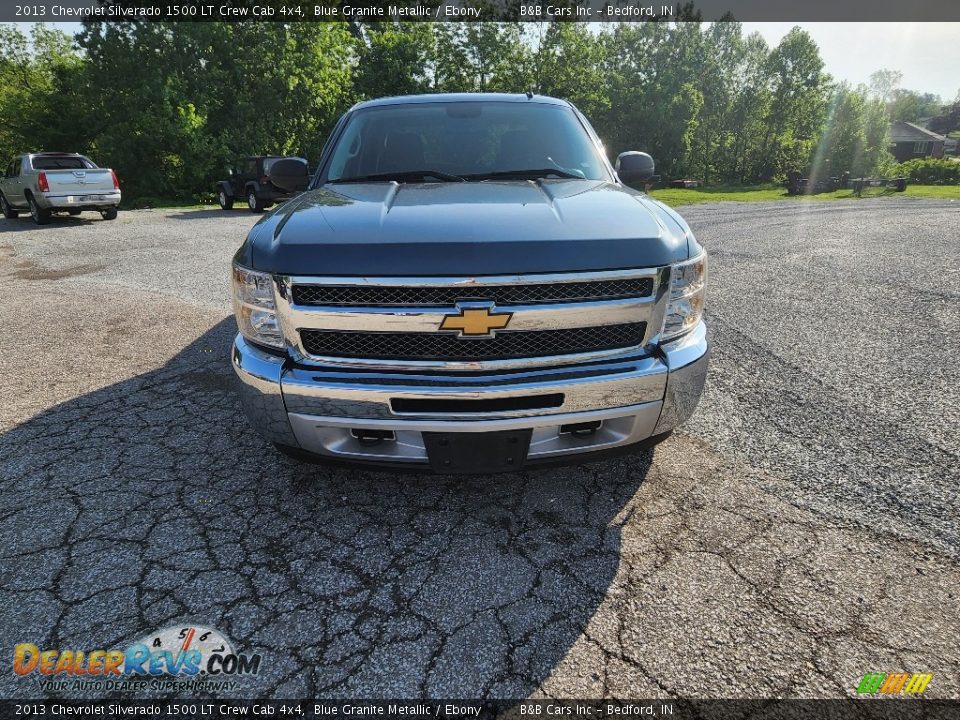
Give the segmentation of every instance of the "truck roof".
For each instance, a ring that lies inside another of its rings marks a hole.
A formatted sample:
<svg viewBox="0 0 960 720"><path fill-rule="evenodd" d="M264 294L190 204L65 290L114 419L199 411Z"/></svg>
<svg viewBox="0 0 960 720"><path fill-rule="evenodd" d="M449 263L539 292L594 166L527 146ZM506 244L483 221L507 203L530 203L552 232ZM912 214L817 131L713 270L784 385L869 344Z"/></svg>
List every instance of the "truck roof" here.
<svg viewBox="0 0 960 720"><path fill-rule="evenodd" d="M386 97L360 102L353 106L352 110L379 106L447 102L469 102L486 101L547 104L569 106L567 101L549 96L526 94L492 93L438 93L434 94L411 95Z"/></svg>

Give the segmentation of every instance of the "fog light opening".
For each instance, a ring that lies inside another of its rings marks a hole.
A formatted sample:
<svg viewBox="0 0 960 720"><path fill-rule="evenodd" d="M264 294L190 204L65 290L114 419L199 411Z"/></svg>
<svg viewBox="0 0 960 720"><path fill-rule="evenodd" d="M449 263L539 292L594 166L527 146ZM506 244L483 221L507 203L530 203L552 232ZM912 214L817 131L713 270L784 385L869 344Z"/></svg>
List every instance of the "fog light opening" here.
<svg viewBox="0 0 960 720"><path fill-rule="evenodd" d="M560 435L569 434L576 438L588 438L593 437L602 425L602 421L592 421L587 422L562 425L559 431Z"/></svg>
<svg viewBox="0 0 960 720"><path fill-rule="evenodd" d="M361 445L369 447L378 445L384 441L394 441L395 437L394 432L389 430L363 429L351 429L350 433L352 437L358 440Z"/></svg>

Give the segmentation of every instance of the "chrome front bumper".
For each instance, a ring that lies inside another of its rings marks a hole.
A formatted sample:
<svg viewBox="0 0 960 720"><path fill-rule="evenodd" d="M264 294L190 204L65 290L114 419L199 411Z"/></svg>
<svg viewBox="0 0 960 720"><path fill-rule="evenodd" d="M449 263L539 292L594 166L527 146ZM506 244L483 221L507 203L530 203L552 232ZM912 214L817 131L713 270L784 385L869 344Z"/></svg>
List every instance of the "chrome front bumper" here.
<svg viewBox="0 0 960 720"><path fill-rule="evenodd" d="M233 365L241 381L242 406L255 429L269 441L337 460L430 468L422 432L487 432L524 429L533 430L527 461L558 459L587 460L590 453L628 446L669 431L691 417L703 389L710 350L703 322L684 338L661 346L661 352L652 356L569 367L494 373L419 373L295 367L286 359L259 350L238 334L233 347ZM410 404L435 401L490 401L530 406L526 409L443 412L408 411ZM586 438L559 432L563 425L601 421L600 428ZM374 445L364 444L353 435L357 430L387 430L395 437Z"/></svg>

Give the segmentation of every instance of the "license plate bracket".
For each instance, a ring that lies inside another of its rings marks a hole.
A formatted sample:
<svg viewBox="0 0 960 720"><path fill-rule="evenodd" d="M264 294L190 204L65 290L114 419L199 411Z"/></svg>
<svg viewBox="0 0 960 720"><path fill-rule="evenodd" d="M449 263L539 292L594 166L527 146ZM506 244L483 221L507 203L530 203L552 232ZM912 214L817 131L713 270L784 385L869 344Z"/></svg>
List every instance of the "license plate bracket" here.
<svg viewBox="0 0 960 720"><path fill-rule="evenodd" d="M484 474L515 471L522 467L526 459L532 435L532 429L471 433L423 432L423 439L432 468L436 473L475 473Z"/></svg>

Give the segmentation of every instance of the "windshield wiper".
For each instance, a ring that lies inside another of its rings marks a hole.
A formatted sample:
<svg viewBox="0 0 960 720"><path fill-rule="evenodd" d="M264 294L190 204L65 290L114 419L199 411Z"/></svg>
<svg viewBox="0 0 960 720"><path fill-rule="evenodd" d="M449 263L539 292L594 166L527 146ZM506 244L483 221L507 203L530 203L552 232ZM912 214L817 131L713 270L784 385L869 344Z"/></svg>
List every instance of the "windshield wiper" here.
<svg viewBox="0 0 960 720"><path fill-rule="evenodd" d="M335 183L356 183L386 181L396 181L401 182L432 177L445 182L465 182L464 177L435 170L412 170L406 171L386 172L334 179L328 182Z"/></svg>
<svg viewBox="0 0 960 720"><path fill-rule="evenodd" d="M557 168L545 168L541 169L531 169L500 171L496 171L464 176L469 180L478 180L504 178L537 179L552 176L567 179L585 179L583 175Z"/></svg>

